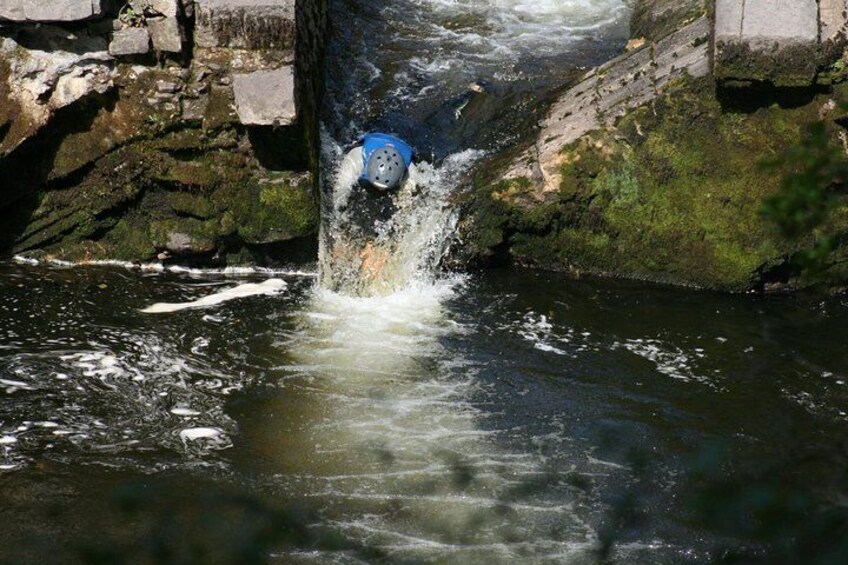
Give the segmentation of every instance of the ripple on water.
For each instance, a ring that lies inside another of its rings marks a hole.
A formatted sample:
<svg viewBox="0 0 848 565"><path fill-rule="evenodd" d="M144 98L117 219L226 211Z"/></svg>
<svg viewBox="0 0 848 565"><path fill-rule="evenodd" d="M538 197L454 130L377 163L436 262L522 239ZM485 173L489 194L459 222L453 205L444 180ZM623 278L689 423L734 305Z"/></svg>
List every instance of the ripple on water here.
<svg viewBox="0 0 848 565"><path fill-rule="evenodd" d="M120 453L129 455L164 450L191 456L204 456L229 446L237 424L224 413L222 399L243 387L246 379L217 370L201 360L188 358L173 345L154 335L117 334L110 343L89 343L86 350L12 354L0 358L0 374L13 374L15 379L0 379L9 400L0 407L0 432L6 440L0 453L0 464L18 466L41 453L60 460L110 460ZM144 461L135 462L143 467Z"/></svg>

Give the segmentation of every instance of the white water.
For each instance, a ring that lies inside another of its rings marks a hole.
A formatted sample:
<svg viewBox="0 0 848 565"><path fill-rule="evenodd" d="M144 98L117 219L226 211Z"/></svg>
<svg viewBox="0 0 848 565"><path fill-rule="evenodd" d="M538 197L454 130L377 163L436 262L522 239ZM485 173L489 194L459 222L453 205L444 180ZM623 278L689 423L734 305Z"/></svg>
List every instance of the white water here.
<svg viewBox="0 0 848 565"><path fill-rule="evenodd" d="M143 309L142 313L171 313L187 309L206 308L236 299L262 295L272 295L283 291L287 285L282 279L271 278L259 283L244 283L191 301L176 303L157 303Z"/></svg>
<svg viewBox="0 0 848 565"><path fill-rule="evenodd" d="M260 443L269 446L263 457L278 460L285 490L319 503L326 524L352 539L362 540L394 557L455 562L513 562L528 554L540 559L568 560L587 557L598 543L594 532L577 510L577 502L563 497L513 497L513 491L545 474L531 445L526 452L500 448L499 439L507 431L486 426L488 415L478 402L488 393L476 380L476 369L441 344L443 339L474 330L453 322L446 314L446 303L464 288L463 278L411 283L404 289L384 296L352 297L318 288L301 315L302 331L277 344L294 358L294 364L279 368L280 399L270 412L286 418L267 427ZM307 561L328 562L327 553L297 556Z"/></svg>
<svg viewBox="0 0 848 565"><path fill-rule="evenodd" d="M325 287L345 293L366 296L388 295L406 289L414 282L437 282L439 263L448 251L458 218L458 211L450 204L450 198L461 177L484 153L470 150L449 157L438 168L425 162L410 167L409 178L393 197L397 211L387 220L373 219L375 236L360 233L355 225L362 211L348 205L352 190L365 190L355 182L360 172L359 151L354 151L352 156L342 157L340 146L331 143L324 152L338 163L337 168L325 175L325 181L332 189L322 212L322 231L319 250L320 282Z"/></svg>

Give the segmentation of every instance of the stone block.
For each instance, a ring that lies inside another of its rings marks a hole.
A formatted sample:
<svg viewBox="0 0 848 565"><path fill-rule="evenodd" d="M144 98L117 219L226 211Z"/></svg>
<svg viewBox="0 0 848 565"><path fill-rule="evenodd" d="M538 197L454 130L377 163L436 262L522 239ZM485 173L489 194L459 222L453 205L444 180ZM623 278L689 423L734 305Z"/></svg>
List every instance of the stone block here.
<svg viewBox="0 0 848 565"><path fill-rule="evenodd" d="M284 50L293 49L296 34L295 9L296 0L197 0L195 4L196 23L195 34L195 41L198 47L226 47L246 49L265 49Z"/></svg>
<svg viewBox="0 0 848 565"><path fill-rule="evenodd" d="M21 0L2 0L0 3L0 20L17 21L25 21L26 17Z"/></svg>
<svg viewBox="0 0 848 565"><path fill-rule="evenodd" d="M201 96L197 99L189 98L185 98L181 100L181 112L183 120L191 122L202 122L209 106L209 100L208 96Z"/></svg>
<svg viewBox="0 0 848 565"><path fill-rule="evenodd" d="M39 22L67 22L85 20L102 15L102 9L100 0L1 0L0 5L0 20Z"/></svg>
<svg viewBox="0 0 848 565"><path fill-rule="evenodd" d="M844 35L848 21L848 0L819 0L819 7L820 39L823 42L836 40L840 35Z"/></svg>
<svg viewBox="0 0 848 565"><path fill-rule="evenodd" d="M279 69L268 71L258 71L250 73L233 75L233 87L236 110L240 123L247 125L291 125L296 119L295 90L293 70L291 66L285 66Z"/></svg>
<svg viewBox="0 0 848 565"><path fill-rule="evenodd" d="M177 17L154 17L146 19L147 28L155 50L160 52L177 53L182 52L182 31Z"/></svg>
<svg viewBox="0 0 848 565"><path fill-rule="evenodd" d="M803 42L816 42L818 38L818 6L816 0L746 0L744 4L744 15L742 29L742 38L753 38L762 37Z"/></svg>
<svg viewBox="0 0 848 565"><path fill-rule="evenodd" d="M114 56L144 55L150 51L150 38L146 29L139 27L126 27L113 33L112 39L109 45L109 53Z"/></svg>
<svg viewBox="0 0 848 565"><path fill-rule="evenodd" d="M744 0L715 0L715 36L717 40L723 40L727 38L736 38L741 37L742 33L743 12Z"/></svg>
<svg viewBox="0 0 848 565"><path fill-rule="evenodd" d="M727 84L758 82L769 82L777 86L786 87L805 86L811 84L815 78L818 51L819 31L819 6L817 0L715 0L715 77Z"/></svg>
<svg viewBox="0 0 848 565"><path fill-rule="evenodd" d="M166 17L177 17L179 13L179 9L178 0L148 0L147 4L148 6L148 11L153 12L158 15Z"/></svg>

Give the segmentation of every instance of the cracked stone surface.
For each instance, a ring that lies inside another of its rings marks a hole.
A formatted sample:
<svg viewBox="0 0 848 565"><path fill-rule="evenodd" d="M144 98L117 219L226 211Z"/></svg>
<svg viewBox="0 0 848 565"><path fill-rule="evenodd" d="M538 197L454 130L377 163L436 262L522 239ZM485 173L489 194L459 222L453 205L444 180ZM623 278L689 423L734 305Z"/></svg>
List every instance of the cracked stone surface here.
<svg viewBox="0 0 848 565"><path fill-rule="evenodd" d="M112 88L114 75L113 60L107 51L106 39L84 35L77 36L63 29L52 26L42 26L38 31L38 35L30 38L25 46L10 38L5 38L0 45L0 51L8 62L10 70L9 82L12 87L12 94L37 123L45 123L52 112L67 106L92 93L104 93Z"/></svg>
<svg viewBox="0 0 848 565"><path fill-rule="evenodd" d="M233 78L233 86L236 110L241 123L247 125L289 125L295 122L296 116L296 108L294 98L294 74L291 66L285 66L279 69L268 71L260 71L244 74L236 74Z"/></svg>
<svg viewBox="0 0 848 565"><path fill-rule="evenodd" d="M694 77L706 76L710 72L708 43L710 24L706 17L702 17L675 33L656 43L620 57L585 75L581 81L558 99L543 122L536 143L513 163L505 178L533 178L543 192L557 190L561 180L559 171L561 163L560 150L590 131L615 124L616 120L630 110L649 102L661 94L670 82L687 74Z"/></svg>
<svg viewBox="0 0 848 565"><path fill-rule="evenodd" d="M19 22L69 22L89 19L100 16L103 12L100 0L0 0L0 20L5 20Z"/></svg>

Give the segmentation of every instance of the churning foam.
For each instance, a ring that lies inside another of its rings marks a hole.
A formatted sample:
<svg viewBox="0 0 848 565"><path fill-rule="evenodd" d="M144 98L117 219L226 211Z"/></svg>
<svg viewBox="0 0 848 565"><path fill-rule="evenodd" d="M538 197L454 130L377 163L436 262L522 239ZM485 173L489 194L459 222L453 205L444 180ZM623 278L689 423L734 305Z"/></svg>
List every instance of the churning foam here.
<svg viewBox="0 0 848 565"><path fill-rule="evenodd" d="M498 441L503 431L485 425L489 415L477 402L487 394L477 377L476 367L445 347L445 341L470 329L450 319L448 304L465 283L463 278L410 282L405 288L383 296L355 297L317 287L301 315L301 330L278 344L294 361L278 368L282 392L272 412L278 415L297 412L290 422L278 422L268 427L262 445L283 445L279 457L283 471L277 475L287 490L320 506L323 524L398 558L460 559L489 557L505 563L529 555L566 559L591 552L597 542L593 530L578 517L572 501L565 499L514 499L511 493L523 483L534 483L542 472L535 452L502 448Z"/></svg>
<svg viewBox="0 0 848 565"><path fill-rule="evenodd" d="M24 265L37 266L42 264L53 267L71 268L76 267L116 267L148 273L165 273L182 274L199 277L242 277L259 275L274 276L307 277L316 277L318 273L296 269L274 268L255 266L231 266L220 268L204 268L188 267L176 264L168 265L161 263L142 263L108 259L73 262L56 259L37 259L21 255L17 255L12 258L16 263Z"/></svg>
<svg viewBox="0 0 848 565"><path fill-rule="evenodd" d="M408 179L392 198L396 209L388 220L372 219L376 236L362 236L354 226L361 211L347 205L353 190L364 190L356 183L362 166L358 158L343 157L337 143L325 142L325 162L336 164L324 180L327 193L322 204L321 246L319 251L320 281L324 286L343 293L365 296L384 296L399 292L416 282L432 283L436 281L439 264L447 252L458 220L458 212L449 200L464 174L485 154L481 151L468 150L450 156L438 166L421 162L410 167ZM366 254L380 258L371 260Z"/></svg>
<svg viewBox="0 0 848 565"><path fill-rule="evenodd" d="M180 303L157 303L142 310L143 313L170 313L188 309L205 308L221 304L236 299L253 296L277 294L286 288L286 283L281 279L269 279L260 283L246 283L191 301Z"/></svg>
<svg viewBox="0 0 848 565"><path fill-rule="evenodd" d="M393 27L401 30L397 35L417 46L418 55L408 59L408 67L402 67L395 73L396 95L403 98L421 98L432 95L429 89L419 90L415 78L423 74L432 80L453 81L458 75L467 78L489 77L503 81L514 81L527 77L514 66L523 60L538 60L563 54L577 41L598 36L606 30L621 26L620 36L625 37L623 26L626 21L627 5L622 0L412 0L407 3L396 3L384 9Z"/></svg>

